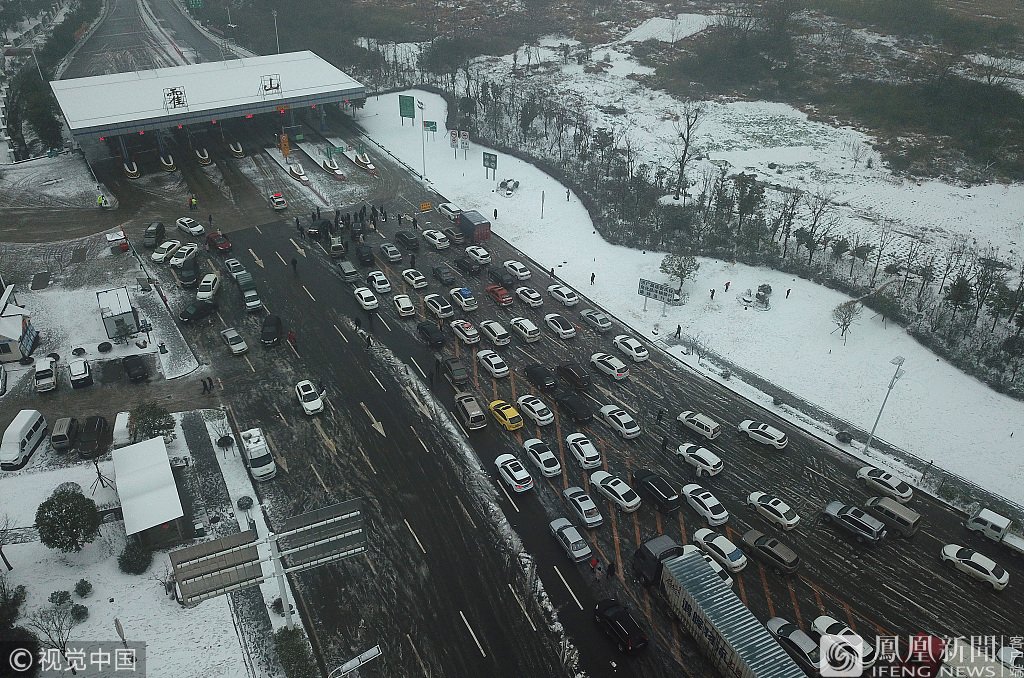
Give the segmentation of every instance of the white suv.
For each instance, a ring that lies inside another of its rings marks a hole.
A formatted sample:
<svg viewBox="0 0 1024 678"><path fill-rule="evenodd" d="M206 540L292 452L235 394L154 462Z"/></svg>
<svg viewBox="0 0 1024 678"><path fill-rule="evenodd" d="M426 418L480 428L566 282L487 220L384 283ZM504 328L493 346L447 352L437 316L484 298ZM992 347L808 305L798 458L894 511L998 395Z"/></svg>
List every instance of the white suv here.
<svg viewBox="0 0 1024 678"><path fill-rule="evenodd" d="M709 440L713 440L721 434L722 429L719 423L702 414L692 411L684 411L677 417L677 421L690 429L703 436Z"/></svg>

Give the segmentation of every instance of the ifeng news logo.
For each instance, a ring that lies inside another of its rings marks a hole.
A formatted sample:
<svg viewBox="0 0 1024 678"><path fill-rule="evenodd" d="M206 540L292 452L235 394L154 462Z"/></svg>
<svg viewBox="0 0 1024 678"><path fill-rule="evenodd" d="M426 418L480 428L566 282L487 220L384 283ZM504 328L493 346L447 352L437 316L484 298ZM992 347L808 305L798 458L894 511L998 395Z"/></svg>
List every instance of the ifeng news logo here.
<svg viewBox="0 0 1024 678"><path fill-rule="evenodd" d="M820 667L820 675L824 678L856 678L863 675L864 671L863 660L863 647L861 643L851 642L850 638L839 635L825 634L820 637L819 649L821 658Z"/></svg>

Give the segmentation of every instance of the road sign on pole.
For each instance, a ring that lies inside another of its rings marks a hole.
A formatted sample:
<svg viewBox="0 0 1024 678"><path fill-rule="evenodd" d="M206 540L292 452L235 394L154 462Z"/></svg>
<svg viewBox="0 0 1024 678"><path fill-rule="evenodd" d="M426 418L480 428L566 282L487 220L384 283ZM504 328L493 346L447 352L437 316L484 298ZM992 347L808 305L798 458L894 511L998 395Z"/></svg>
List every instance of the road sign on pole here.
<svg viewBox="0 0 1024 678"><path fill-rule="evenodd" d="M280 137L280 146L283 157L287 157L290 153L290 148L289 139L287 134L282 134Z"/></svg>
<svg viewBox="0 0 1024 678"><path fill-rule="evenodd" d="M437 121L423 121L423 126L426 131L437 133Z"/></svg>
<svg viewBox="0 0 1024 678"><path fill-rule="evenodd" d="M638 295L664 302L674 304L680 302L680 295L677 290L667 285L643 279L639 279Z"/></svg>
<svg viewBox="0 0 1024 678"><path fill-rule="evenodd" d="M399 95L400 117L403 118L403 125L404 123L404 118L415 119L415 99L413 96L403 95Z"/></svg>
<svg viewBox="0 0 1024 678"><path fill-rule="evenodd" d="M483 152L483 165L485 169L485 178L487 175L487 170L493 170L496 176L497 159L497 155L492 153Z"/></svg>
<svg viewBox="0 0 1024 678"><path fill-rule="evenodd" d="M470 137L468 131L460 131L461 148L464 150L468 150L470 143Z"/></svg>

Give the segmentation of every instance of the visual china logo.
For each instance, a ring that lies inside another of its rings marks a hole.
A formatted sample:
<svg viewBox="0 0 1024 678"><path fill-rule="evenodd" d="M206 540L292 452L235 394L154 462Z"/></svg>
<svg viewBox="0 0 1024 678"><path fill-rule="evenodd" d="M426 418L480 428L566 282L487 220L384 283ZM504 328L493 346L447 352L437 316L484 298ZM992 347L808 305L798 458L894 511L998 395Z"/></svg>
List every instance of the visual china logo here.
<svg viewBox="0 0 1024 678"><path fill-rule="evenodd" d="M838 635L825 634L821 636L819 648L821 660L820 667L820 675L824 678L856 678L863 675L864 671L863 660L863 648L860 643L852 642L850 638Z"/></svg>

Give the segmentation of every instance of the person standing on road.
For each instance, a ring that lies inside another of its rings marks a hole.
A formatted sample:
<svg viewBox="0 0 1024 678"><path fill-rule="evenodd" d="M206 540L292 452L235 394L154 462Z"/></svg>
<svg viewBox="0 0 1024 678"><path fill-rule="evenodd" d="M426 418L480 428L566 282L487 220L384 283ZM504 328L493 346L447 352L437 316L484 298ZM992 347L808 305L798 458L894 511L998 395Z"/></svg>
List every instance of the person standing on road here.
<svg viewBox="0 0 1024 678"><path fill-rule="evenodd" d="M369 349L372 347L372 339L370 335L366 335L366 348Z"/></svg>
<svg viewBox="0 0 1024 678"><path fill-rule="evenodd" d="M290 344L291 343L294 347L295 343L295 336L294 331L289 331L287 338Z"/></svg>
<svg viewBox="0 0 1024 678"><path fill-rule="evenodd" d="M657 414L656 421L656 422L660 424L662 422L664 413L664 409L660 409Z"/></svg>
<svg viewBox="0 0 1024 678"><path fill-rule="evenodd" d="M710 292L710 297L712 301L714 299L716 290L715 289L711 289Z"/></svg>
<svg viewBox="0 0 1024 678"><path fill-rule="evenodd" d="M590 284L593 285L594 285L596 274L592 272L590 279Z"/></svg>
<svg viewBox="0 0 1024 678"><path fill-rule="evenodd" d="M412 218L412 225L414 229L417 229L418 228L418 224L417 219L414 215Z"/></svg>
<svg viewBox="0 0 1024 678"><path fill-rule="evenodd" d="M570 200L570 191L568 188L566 191L566 197L568 203Z"/></svg>
<svg viewBox="0 0 1024 678"><path fill-rule="evenodd" d="M731 286L731 281L727 281L725 284L725 291L728 292L729 288L730 284Z"/></svg>
<svg viewBox="0 0 1024 678"><path fill-rule="evenodd" d="M298 215L295 218L295 226L297 231L301 233L301 228Z"/></svg>
<svg viewBox="0 0 1024 678"><path fill-rule="evenodd" d="M202 394L207 394L211 391L209 391L209 386L207 381L206 378L202 378Z"/></svg>
<svg viewBox="0 0 1024 678"><path fill-rule="evenodd" d="M788 299L792 290L791 289L787 289L786 294L786 298Z"/></svg>
<svg viewBox="0 0 1024 678"><path fill-rule="evenodd" d="M316 216L318 220L321 218L321 210L319 206L317 206L316 209Z"/></svg>
<svg viewBox="0 0 1024 678"><path fill-rule="evenodd" d="M212 214L209 214L208 217L209 226L212 228L213 227L213 223Z"/></svg>
<svg viewBox="0 0 1024 678"><path fill-rule="evenodd" d="M402 213L398 213L397 216L397 226L400 230L402 223Z"/></svg>
<svg viewBox="0 0 1024 678"><path fill-rule="evenodd" d="M291 265L293 269L293 273L297 273L297 260L294 256L291 260Z"/></svg>
<svg viewBox="0 0 1024 678"><path fill-rule="evenodd" d="M675 338L680 340L681 336L681 325L677 325L677 328L675 334Z"/></svg>
<svg viewBox="0 0 1024 678"><path fill-rule="evenodd" d="M661 449L662 451L666 451L668 446L668 440L667 436L664 436L661 443Z"/></svg>
<svg viewBox="0 0 1024 678"><path fill-rule="evenodd" d="M355 317L354 320L354 326L358 331L361 327L361 320L359 317Z"/></svg>

